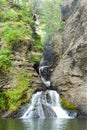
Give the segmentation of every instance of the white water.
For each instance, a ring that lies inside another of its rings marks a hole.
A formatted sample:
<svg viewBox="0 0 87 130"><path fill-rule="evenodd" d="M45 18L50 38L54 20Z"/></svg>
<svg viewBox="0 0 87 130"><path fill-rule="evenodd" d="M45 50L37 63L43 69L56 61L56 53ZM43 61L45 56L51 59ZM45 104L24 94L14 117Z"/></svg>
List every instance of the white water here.
<svg viewBox="0 0 87 130"><path fill-rule="evenodd" d="M43 118L41 119L50 118L73 118L71 117L70 117L68 112L61 107L59 95L56 91L48 90L44 92L40 91L42 92L37 92L37 93L32 95L31 103L30 103L29 107L25 113L23 114L22 118Z"/></svg>
<svg viewBox="0 0 87 130"><path fill-rule="evenodd" d="M44 79L41 73L41 71L44 71L44 68L49 68L49 66L42 66L40 67L39 68L39 74L41 78L43 83L44 83L46 87L50 87L51 86L51 82L46 80L47 79ZM43 62L43 57L42 60L41 62Z"/></svg>
<svg viewBox="0 0 87 130"><path fill-rule="evenodd" d="M42 76L41 78L43 82L46 86L46 87L50 87L51 86L51 82L50 81L46 81Z"/></svg>
<svg viewBox="0 0 87 130"><path fill-rule="evenodd" d="M72 113L72 114L62 108L61 106L59 94L55 91L51 90L46 90L45 92L41 91L42 92L38 92L32 95L31 102L29 105L29 107L23 115L22 118L40 118L44 119L51 118L71 118L75 117L75 114L77 113ZM47 51L48 61L45 55L43 53L43 57L41 59L39 69L39 74L45 87L48 88L50 88L51 84L50 79L50 70L51 64L49 67L46 63L47 60L49 63L49 57L51 61L52 59L52 54L51 49L49 45L49 42L47 42L46 47L45 46L46 50L44 51ZM46 49L48 48L50 49ZM70 115L72 116L69 116Z"/></svg>

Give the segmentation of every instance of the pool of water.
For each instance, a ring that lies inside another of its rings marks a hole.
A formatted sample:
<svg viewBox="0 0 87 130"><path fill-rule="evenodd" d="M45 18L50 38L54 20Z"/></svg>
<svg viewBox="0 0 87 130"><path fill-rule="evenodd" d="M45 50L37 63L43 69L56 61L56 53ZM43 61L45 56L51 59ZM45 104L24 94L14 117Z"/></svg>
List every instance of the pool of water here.
<svg viewBox="0 0 87 130"><path fill-rule="evenodd" d="M0 119L0 130L87 130L87 120L83 119Z"/></svg>

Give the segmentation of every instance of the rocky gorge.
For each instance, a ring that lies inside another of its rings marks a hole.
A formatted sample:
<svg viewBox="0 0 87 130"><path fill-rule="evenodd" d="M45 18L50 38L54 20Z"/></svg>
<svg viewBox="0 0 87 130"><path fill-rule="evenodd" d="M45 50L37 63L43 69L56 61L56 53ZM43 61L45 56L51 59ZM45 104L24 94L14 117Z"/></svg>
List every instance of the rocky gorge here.
<svg viewBox="0 0 87 130"><path fill-rule="evenodd" d="M63 0L63 1L60 7L61 7L62 20L65 24L64 28L59 30L58 32L54 32L51 37L50 40L50 44L53 50L54 57L53 66L51 73L51 85L50 89L55 90L60 94L61 98L61 100L63 99L73 105L74 108L77 109L78 113L77 118L87 118L87 64L87 41L86 43L87 35L87 4L86 0ZM47 89L46 88L42 82L39 75L38 74L38 68L43 49L39 47L39 49L36 49L34 45L35 45L35 40L39 45L40 39L40 37L36 34L34 26L34 23L31 24L31 22L26 24L26 22L22 25L18 25L19 27L22 26L26 25L28 29L34 31L28 37L26 34L24 41L18 40L23 44L17 45L17 46L13 44L12 52L10 56L10 58L12 62L12 66L9 73L0 73L0 106L0 115L3 117L19 117L20 113L20 106L22 106L30 100L32 94L38 91L44 91ZM13 22L15 26L20 23L16 23L20 17L22 15L17 15L17 21ZM1 49L5 48L5 43L0 45ZM1 30L4 25L2 21L0 24ZM13 27L13 23L9 23L9 27ZM1 44L3 40L3 37L1 37ZM18 90L17 92L14 90ZM46 58L46 53L45 56Z"/></svg>

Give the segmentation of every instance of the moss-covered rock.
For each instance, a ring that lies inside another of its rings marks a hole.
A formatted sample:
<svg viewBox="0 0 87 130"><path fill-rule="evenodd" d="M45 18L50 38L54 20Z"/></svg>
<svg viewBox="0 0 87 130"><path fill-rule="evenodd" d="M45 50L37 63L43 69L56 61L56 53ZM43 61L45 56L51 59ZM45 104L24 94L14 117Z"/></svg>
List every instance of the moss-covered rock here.
<svg viewBox="0 0 87 130"><path fill-rule="evenodd" d="M34 22L32 12L32 10L24 5L18 5L13 3L9 3L9 5L5 0L3 1L4 0L0 1L0 115L4 115L5 118L9 113L10 113L17 110L22 105L29 101L30 98L33 92L35 91L36 87L40 81L38 76L33 67L33 64L38 61L39 62L40 57L41 56L32 54L32 50L34 52L38 51L42 52L41 45L42 47L41 43L40 36L34 32L36 31L32 29L32 26L34 26ZM39 42L39 46L38 44Z"/></svg>
<svg viewBox="0 0 87 130"><path fill-rule="evenodd" d="M75 105L71 103L63 97L61 95L61 104L63 108L70 110L77 110L77 109L76 105Z"/></svg>

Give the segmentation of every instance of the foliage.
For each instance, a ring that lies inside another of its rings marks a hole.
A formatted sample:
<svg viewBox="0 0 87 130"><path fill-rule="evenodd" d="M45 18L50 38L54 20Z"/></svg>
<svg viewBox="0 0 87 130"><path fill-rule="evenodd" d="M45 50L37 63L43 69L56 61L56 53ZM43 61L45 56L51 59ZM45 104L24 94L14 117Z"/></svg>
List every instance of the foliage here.
<svg viewBox="0 0 87 130"><path fill-rule="evenodd" d="M72 104L63 97L61 97L61 103L64 108L70 110L77 110L77 107L73 104Z"/></svg>
<svg viewBox="0 0 87 130"><path fill-rule="evenodd" d="M32 34L34 35L32 35L35 40L34 41L34 46L33 44L34 51L42 51L43 50L43 46L41 42L41 38L38 34L34 33Z"/></svg>
<svg viewBox="0 0 87 130"><path fill-rule="evenodd" d="M12 63L9 56L10 56L11 52L11 51L7 49L3 49L1 50L0 51L0 71L3 72L8 72L9 70L12 65Z"/></svg>
<svg viewBox="0 0 87 130"><path fill-rule="evenodd" d="M0 55L3 55L10 56L11 52L12 51L6 48L0 50Z"/></svg>
<svg viewBox="0 0 87 130"><path fill-rule="evenodd" d="M31 0L22 0L21 2L17 1L13 1L13 6L14 4L14 3L18 4L20 8L10 7L11 6L2 7L2 9L0 9L0 22L2 22L3 23L1 28L0 29L0 37L5 44L6 42L5 46L9 48L14 50L14 47L17 48L21 46L22 44L27 42L27 40L31 40L34 41L34 46L33 46L35 51L42 50L41 40L39 35L37 35L34 31L32 27L34 26L34 22L32 13L33 5ZM4 12L3 10L4 8ZM32 33L33 31L34 33Z"/></svg>
<svg viewBox="0 0 87 130"><path fill-rule="evenodd" d="M34 63L35 62L39 63L40 61L40 56L36 55L37 54L33 54L31 55L31 59Z"/></svg>
<svg viewBox="0 0 87 130"><path fill-rule="evenodd" d="M0 15L0 21L3 22L10 20L11 21L15 21L16 18L17 20L16 15L17 15L15 11L13 9L7 8L6 8L4 13L4 11L2 12L1 10Z"/></svg>
<svg viewBox="0 0 87 130"><path fill-rule="evenodd" d="M28 72L26 72L22 70L23 71L18 72L20 73L13 72L13 74L15 77L17 81L16 80L16 84L14 84L9 91L7 90L0 93L0 113L3 111L10 111L10 112L15 110L19 108L20 105L28 101L30 97L33 90L32 86L30 89L28 87L30 79L32 75L27 73ZM28 93L29 91L28 95L27 92L28 88L29 89Z"/></svg>
<svg viewBox="0 0 87 130"><path fill-rule="evenodd" d="M18 15L19 17L22 21L27 23L31 25L34 24L33 17L32 16L32 12L29 12L31 11L27 9L25 10L23 6L22 9L21 9L19 14Z"/></svg>
<svg viewBox="0 0 87 130"><path fill-rule="evenodd" d="M13 49L14 46L19 47L20 47L20 45L24 42L26 42L26 38L27 36L29 40L29 36L28 35L32 34L31 30L30 30L25 26L22 25L24 24L18 25L20 24L14 24L16 25L12 25L10 29L10 27L6 25L5 27L4 25L2 40L3 38L3 40L6 44L7 47L11 49Z"/></svg>
<svg viewBox="0 0 87 130"><path fill-rule="evenodd" d="M0 0L0 6L7 4L6 0Z"/></svg>
<svg viewBox="0 0 87 130"><path fill-rule="evenodd" d="M32 27L34 23L33 19L32 10L33 6L32 4L32 0L28 0L28 2L30 4L26 4L26 2L27 0L21 0L22 3L19 3L19 0L13 0L11 3L10 0L2 0L0 2L0 42L3 42L3 44L0 49L0 74L1 72L1 71L6 72L8 72L9 71L11 66L13 65L12 62L15 62L11 60L11 52L13 57L14 53L14 51L16 51L17 50L13 48L20 48L20 46L25 44L30 41L33 41L33 50L37 51L42 49L41 47L40 36L38 35L34 35ZM30 94L33 90L33 87L29 88L29 82L32 76L32 75L27 73L22 67L22 69L20 68L17 72L13 72L12 74L15 81L14 85L13 83L10 89L5 90L1 93L0 94L0 113L2 110L6 110L12 111L17 109L21 104L29 99ZM32 61L36 61L39 60L39 57L36 57L32 56L34 57L30 60ZM24 93L25 95L25 97L21 97L23 96ZM29 91L29 94L27 94L27 91ZM10 70L10 76L11 74L12 70L11 72ZM8 2L9 1L9 4L8 3Z"/></svg>
<svg viewBox="0 0 87 130"><path fill-rule="evenodd" d="M63 29L63 28L65 24L66 23L62 22L61 15L61 11L60 6L61 0L54 0L56 1L52 0L48 0L48 1L45 0L41 2L41 8L39 9L37 9L38 14L40 15L40 19L41 25L44 25L43 30L43 32L47 32L45 34L45 38L48 37L50 37L52 33L57 31Z"/></svg>
<svg viewBox="0 0 87 130"><path fill-rule="evenodd" d="M26 73L27 72L21 72L18 74L16 74L17 82L16 86L12 88L14 88L14 89L8 92L9 100L9 108L10 110L14 110L17 109L20 105L22 101L21 99L23 94L27 89L28 91L28 86L31 75Z"/></svg>
<svg viewBox="0 0 87 130"><path fill-rule="evenodd" d="M6 92L1 92L0 95L0 113L2 109L4 111L5 109L5 112L8 108L8 98L5 93Z"/></svg>
<svg viewBox="0 0 87 130"><path fill-rule="evenodd" d="M9 91L6 91L5 93L8 99L9 99L8 102L8 110L13 111L17 109L21 104L22 102L23 104L22 100L22 96L25 92L26 94L27 89L28 91L28 86L30 78L31 78L31 74L29 74L24 71L21 72L13 74L15 75L17 80L16 83L17 84L13 84L15 85L11 87L13 88ZM24 98L26 99L23 98L24 102L26 100L28 100L29 94L28 97Z"/></svg>
<svg viewBox="0 0 87 130"><path fill-rule="evenodd" d="M9 49L13 49L13 46L20 47L21 44L25 42L25 44L27 40L31 39L32 34L32 30L31 25L34 24L32 13L28 8L24 8L26 7L22 5L19 7L21 7L20 9L12 8L6 4L5 8L3 5L2 8L0 10L0 22L2 22L2 25L0 29L0 37L5 44L6 42L6 45L4 46L11 48Z"/></svg>

